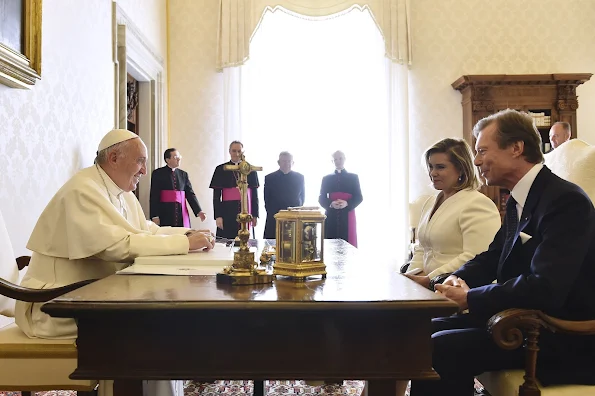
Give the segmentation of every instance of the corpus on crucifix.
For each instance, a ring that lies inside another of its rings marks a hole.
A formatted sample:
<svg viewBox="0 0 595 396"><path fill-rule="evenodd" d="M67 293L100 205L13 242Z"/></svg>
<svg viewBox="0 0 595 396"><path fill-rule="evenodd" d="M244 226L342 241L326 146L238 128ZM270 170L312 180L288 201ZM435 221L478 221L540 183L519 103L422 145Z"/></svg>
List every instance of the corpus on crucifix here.
<svg viewBox="0 0 595 396"><path fill-rule="evenodd" d="M239 173L237 180L237 187L240 191L241 197L241 211L237 216L237 220L240 224L240 229L238 233L238 237L240 241L240 246L238 251L234 253L234 261L232 265L224 268L222 272L217 274L217 282L235 285L251 284L270 283L274 280L274 275L263 268L259 268L254 259L254 252L250 252L248 244L250 233L248 225L252 220L252 216L248 210L248 183L247 179L249 174L254 171L261 171L263 167L253 166L245 160L245 156L242 154L240 162L236 165L224 165L224 171L235 171Z"/></svg>

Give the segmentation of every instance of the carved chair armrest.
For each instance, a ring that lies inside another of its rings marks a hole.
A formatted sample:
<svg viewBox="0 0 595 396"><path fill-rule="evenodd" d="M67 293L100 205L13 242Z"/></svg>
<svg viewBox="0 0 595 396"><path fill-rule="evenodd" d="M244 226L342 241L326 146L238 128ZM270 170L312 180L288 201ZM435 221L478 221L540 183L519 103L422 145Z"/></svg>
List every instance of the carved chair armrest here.
<svg viewBox="0 0 595 396"><path fill-rule="evenodd" d="M407 261L407 262L403 264L400 268L400 273L404 274L405 273L406 273L410 264L410 261Z"/></svg>
<svg viewBox="0 0 595 396"><path fill-rule="evenodd" d="M545 314L540 310L515 309L504 310L491 317L487 324L487 328L497 345L502 349L513 350L522 346L525 341L525 334L527 339L525 349L525 382L519 387L519 395L541 395L535 377L538 349L538 340L541 328L554 332L581 335L595 335L595 320L585 321L574 321L562 320Z"/></svg>
<svg viewBox="0 0 595 396"><path fill-rule="evenodd" d="M441 284L453 273L446 273L438 275L430 280L430 284L429 286L430 290L435 291L435 285L437 284Z"/></svg>
<svg viewBox="0 0 595 396"><path fill-rule="evenodd" d="M29 256L21 256L17 258L16 259L17 266L19 270L19 271L28 266L31 259L31 257Z"/></svg>
<svg viewBox="0 0 595 396"><path fill-rule="evenodd" d="M72 284L56 288L48 289L35 289L19 286L0 278L0 294L16 300L28 302L46 302L64 294L96 281L96 279L77 282Z"/></svg>

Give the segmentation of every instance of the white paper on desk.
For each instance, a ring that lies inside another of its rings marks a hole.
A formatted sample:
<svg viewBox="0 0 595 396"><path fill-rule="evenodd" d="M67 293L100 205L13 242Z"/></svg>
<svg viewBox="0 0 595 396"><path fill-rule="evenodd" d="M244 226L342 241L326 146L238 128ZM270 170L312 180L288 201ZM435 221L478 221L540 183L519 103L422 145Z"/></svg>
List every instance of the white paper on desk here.
<svg viewBox="0 0 595 396"><path fill-rule="evenodd" d="M221 271L223 267L217 266L191 266L169 265L157 265L149 264L151 265L134 264L126 268L117 272L117 274L127 275L128 274L141 274L164 275L184 276L197 275L215 275Z"/></svg>
<svg viewBox="0 0 595 396"><path fill-rule="evenodd" d="M134 264L118 272L118 274L150 274L173 275L214 275L219 272L225 267L233 264L233 250L223 244L216 243L212 250L207 252L201 251L193 251L186 255L150 256L136 258Z"/></svg>

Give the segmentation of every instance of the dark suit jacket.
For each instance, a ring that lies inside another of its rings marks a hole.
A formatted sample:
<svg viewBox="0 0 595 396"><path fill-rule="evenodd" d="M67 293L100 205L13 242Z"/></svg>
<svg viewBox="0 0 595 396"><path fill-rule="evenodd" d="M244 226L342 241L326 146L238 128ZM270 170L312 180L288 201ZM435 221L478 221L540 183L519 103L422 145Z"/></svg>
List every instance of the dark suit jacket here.
<svg viewBox="0 0 595 396"><path fill-rule="evenodd" d="M510 308L524 308L541 310L550 315L569 320L595 320L595 298L592 285L595 278L595 210L591 201L581 188L555 175L545 166L539 173L531 186L519 223L518 232L523 232L533 237L523 244L518 233L511 251L508 257L500 257L506 235L506 223L501 227L487 251L475 257L454 273L468 284L471 289L467 296L470 314L488 318L500 311ZM549 356L572 351L580 344L580 350L590 349L595 354L595 336L579 337L556 335L543 331L540 343L540 363L546 363ZM586 382L575 378L560 378L567 374L560 372L546 379L551 383L560 382ZM595 368L595 358L591 356L582 362ZM491 283L496 278L497 284Z"/></svg>
<svg viewBox="0 0 595 396"><path fill-rule="evenodd" d="M264 239L275 239L276 221L274 217L280 210L284 210L288 207L302 206L305 199L305 187L304 176L297 172L291 172L284 174L280 169L265 176L264 193L264 199L267 216L264 234Z"/></svg>
<svg viewBox="0 0 595 396"><path fill-rule="evenodd" d="M151 178L150 203L150 218L159 217L161 226L183 226L182 217L181 205L176 203L165 203L161 202L161 190L174 190L174 187L171 168L164 166L153 171ZM189 205L196 216L202 210L194 192L187 173L181 169L177 168L174 175L176 178L176 190L185 192L186 199Z"/></svg>

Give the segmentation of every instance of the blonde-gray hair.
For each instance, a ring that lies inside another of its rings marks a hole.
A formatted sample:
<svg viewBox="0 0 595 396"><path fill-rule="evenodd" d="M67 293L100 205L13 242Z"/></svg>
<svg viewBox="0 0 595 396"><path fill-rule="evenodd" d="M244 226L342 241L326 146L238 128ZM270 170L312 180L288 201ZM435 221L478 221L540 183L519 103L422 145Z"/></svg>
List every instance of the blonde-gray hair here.
<svg viewBox="0 0 595 396"><path fill-rule="evenodd" d="M472 151L470 147L465 141L460 139L446 138L436 143L425 151L423 159L428 172L430 171L429 166L429 159L432 154L443 153L447 155L450 161L460 173L460 177L458 182L454 189L458 191L465 189L478 189L480 184L476 168L474 164Z"/></svg>

